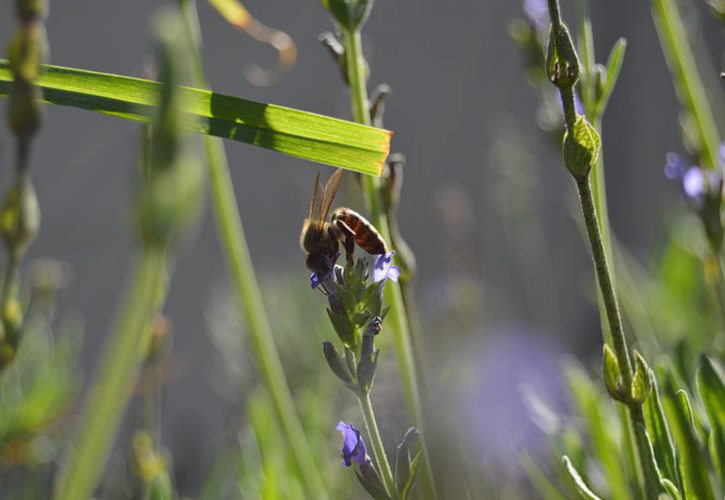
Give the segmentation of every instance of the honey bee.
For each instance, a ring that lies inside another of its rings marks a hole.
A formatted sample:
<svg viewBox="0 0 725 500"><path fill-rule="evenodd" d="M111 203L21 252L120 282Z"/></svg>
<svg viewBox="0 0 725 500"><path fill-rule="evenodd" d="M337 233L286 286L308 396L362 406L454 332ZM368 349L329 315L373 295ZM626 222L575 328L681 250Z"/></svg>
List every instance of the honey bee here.
<svg viewBox="0 0 725 500"><path fill-rule="evenodd" d="M338 169L327 181L320 196L319 172L316 178L308 214L303 224L300 239L300 246L307 254L305 261L306 266L319 277L325 276L332 271L335 258L339 250L339 241L342 241L348 263L352 263L355 243L372 256L389 253L387 245L382 237L372 224L361 215L351 209L342 207L335 209L330 215L330 209L339 186L342 170Z"/></svg>

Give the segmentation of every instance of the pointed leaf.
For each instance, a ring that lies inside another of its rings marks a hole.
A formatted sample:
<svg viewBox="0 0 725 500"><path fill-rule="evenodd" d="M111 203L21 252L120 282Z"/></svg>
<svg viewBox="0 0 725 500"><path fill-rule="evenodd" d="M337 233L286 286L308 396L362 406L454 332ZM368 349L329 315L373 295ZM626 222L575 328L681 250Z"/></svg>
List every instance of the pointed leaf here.
<svg viewBox="0 0 725 500"><path fill-rule="evenodd" d="M195 116L193 130L200 133L243 142L293 156L376 176L380 175L389 150L390 132L300 110L246 100L201 89L182 87L185 101L184 111ZM43 67L44 71L37 83L44 93L44 102L80 108L144 123L149 121L149 109L155 106L160 83L148 80L104 73L49 65ZM7 60L0 60L0 95L7 96L13 79Z"/></svg>
<svg viewBox="0 0 725 500"><path fill-rule="evenodd" d="M679 453L678 459L679 463L681 480L681 491L685 499L711 500L715 498L708 473L708 467L705 460L703 447L700 443L693 423L691 409L687 395L684 391L676 389L673 373L667 368L663 368L665 387L663 399L665 411L672 429L676 447Z"/></svg>
<svg viewBox="0 0 725 500"><path fill-rule="evenodd" d="M568 474L573 483L574 486L580 497L585 500L601 500L601 498L594 493L585 483L581 476L571 462L568 456L564 455L562 459L563 463Z"/></svg>
<svg viewBox="0 0 725 500"><path fill-rule="evenodd" d="M419 440L419 431L411 427L406 432L400 444L398 445L397 450L394 471L396 486L402 492L410 477L411 455L413 451L412 449Z"/></svg>
<svg viewBox="0 0 725 500"><path fill-rule="evenodd" d="M725 484L725 382L717 364L707 356L701 356L697 374L697 388L710 424L710 434L708 438L708 446L715 469L721 482Z"/></svg>
<svg viewBox="0 0 725 500"><path fill-rule="evenodd" d="M653 388L650 396L645 402L643 408L647 429L651 435L653 447L657 461L665 478L671 480L676 486L681 486L681 482L677 468L676 455L671 435L661 402L658 387L652 371L651 370L650 375L653 381Z"/></svg>
<svg viewBox="0 0 725 500"><path fill-rule="evenodd" d="M637 421L634 426L635 434L641 452L642 460L642 466L645 483L645 490L647 494L647 498L655 498L666 491L662 483L662 477L656 460L652 443L645 427Z"/></svg>
<svg viewBox="0 0 725 500"><path fill-rule="evenodd" d="M382 483L379 478L371 477L366 477L358 471L355 471L355 474L359 482L363 488L367 491L370 496L376 500L389 500L389 498L383 487Z"/></svg>
<svg viewBox="0 0 725 500"><path fill-rule="evenodd" d="M413 490L422 459L423 454L422 450L419 450L411 461L408 479L402 491L401 496L403 500L407 500L410 496Z"/></svg>
<svg viewBox="0 0 725 500"><path fill-rule="evenodd" d="M609 55L607 62L606 80L601 95L597 104L596 114L599 116L605 111L607 104L617 82L622 66L627 43L624 38L619 38L612 48Z"/></svg>

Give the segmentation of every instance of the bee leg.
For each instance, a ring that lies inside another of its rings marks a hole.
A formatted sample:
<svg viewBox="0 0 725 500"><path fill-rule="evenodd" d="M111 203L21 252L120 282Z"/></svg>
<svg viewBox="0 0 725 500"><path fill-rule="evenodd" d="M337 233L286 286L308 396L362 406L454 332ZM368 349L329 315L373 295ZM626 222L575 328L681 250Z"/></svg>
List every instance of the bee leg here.
<svg viewBox="0 0 725 500"><path fill-rule="evenodd" d="M354 246L356 233L343 221L339 219L335 219L335 223L343 236L343 245L346 252L346 259L348 264L352 264L353 262Z"/></svg>

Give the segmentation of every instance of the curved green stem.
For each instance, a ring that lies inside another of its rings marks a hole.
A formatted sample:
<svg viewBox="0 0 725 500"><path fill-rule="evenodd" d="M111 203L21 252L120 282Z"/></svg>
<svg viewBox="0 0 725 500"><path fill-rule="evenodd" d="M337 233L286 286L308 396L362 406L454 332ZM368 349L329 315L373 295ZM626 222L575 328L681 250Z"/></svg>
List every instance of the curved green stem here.
<svg viewBox="0 0 725 500"><path fill-rule="evenodd" d="M376 462L377 468L381 475L388 496L393 500L397 500L399 497L392 471L387 458L382 440L378 429L377 424L369 394L364 394L357 392L358 399L362 410L366 426L371 443L374 457Z"/></svg>
<svg viewBox="0 0 725 500"><path fill-rule="evenodd" d="M271 396L281 427L290 446L299 474L311 498L323 499L328 497L322 477L315 461L294 404L274 341L247 245L223 145L220 140L205 136L204 141L208 164L214 212L220 240L230 272L239 307L246 322L264 383ZM190 56L192 60L194 85L198 87L205 87L205 81L201 59L199 53L201 42L195 3L191 0L179 0L189 36L193 45Z"/></svg>
<svg viewBox="0 0 725 500"><path fill-rule="evenodd" d="M91 498L118 430L127 404L136 381L141 359L141 348L142 338L157 303L158 292L164 281L166 254L160 250L147 250L136 267L132 285L125 295L124 304L117 317L115 326L99 364L99 373L97 381L88 397L81 420L82 425L73 450L69 454L69 461L55 492L55 500L73 500Z"/></svg>

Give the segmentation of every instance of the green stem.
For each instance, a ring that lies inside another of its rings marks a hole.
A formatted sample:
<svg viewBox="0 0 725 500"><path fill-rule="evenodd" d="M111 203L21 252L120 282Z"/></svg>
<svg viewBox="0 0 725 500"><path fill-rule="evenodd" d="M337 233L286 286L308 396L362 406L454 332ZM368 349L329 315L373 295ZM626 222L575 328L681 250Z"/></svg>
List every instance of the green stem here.
<svg viewBox="0 0 725 500"><path fill-rule="evenodd" d="M358 392L357 395L363 414L366 426L371 443L374 456L377 468L380 473L387 493L390 498L394 500L398 499L399 497L392 471L387 458L382 440L378 429L377 424L369 394L363 394Z"/></svg>
<svg viewBox="0 0 725 500"><path fill-rule="evenodd" d="M595 208L591 186L588 179L577 180L577 186L597 277L607 318L610 326L614 348L619 364L625 390L630 391L633 375L631 363L614 288L610 273L601 235Z"/></svg>
<svg viewBox="0 0 725 500"><path fill-rule="evenodd" d="M299 473L311 498L320 499L328 498L324 483L306 438L288 386L266 313L246 241L225 153L222 142L218 139L205 136L204 141L208 164L213 205L219 236L230 272L233 286L255 350L255 356L265 385L271 396L282 429L288 442ZM201 41L195 2L191 0L179 0L190 40L193 45L190 56L192 61L194 85L198 87L206 87L200 53Z"/></svg>
<svg viewBox="0 0 725 500"><path fill-rule="evenodd" d="M620 369L624 389L627 395L632 395L633 372L614 287L610 272L598 222L590 181L586 178L576 181L584 218L601 295L610 329L615 353ZM645 426L645 422L641 404L630 400L625 402L629 411L629 416L635 433L638 455L643 472L648 469L647 442L641 433ZM656 497L660 489L660 485L653 483L651 475L644 474L645 487L649 499Z"/></svg>
<svg viewBox="0 0 725 500"><path fill-rule="evenodd" d="M166 255L162 250L149 250L142 255L140 263L136 267L132 285L125 295L124 302L99 365L99 372L96 383L88 396L83 413L81 426L66 468L60 479L55 495L56 500L74 500L91 498L118 430L127 404L136 382L140 363L142 338L156 304L159 288L164 282Z"/></svg>
<svg viewBox="0 0 725 500"><path fill-rule="evenodd" d="M704 161L702 166L706 168L717 168L719 144L718 132L712 112L707 100L706 93L696 67L695 62L677 6L673 0L652 0L652 13L659 36L661 45L682 104L692 116L698 129L701 146L700 154Z"/></svg>
<svg viewBox="0 0 725 500"><path fill-rule="evenodd" d="M407 321L403 299L399 283L389 282L385 288L385 300L391 305L386 322L391 325L406 412L413 423L421 432L421 436L425 436L421 400L416 376L416 372L409 326ZM347 72L352 104L353 117L356 122L367 125L371 124L365 74L365 66L362 52L360 31L343 29L342 33L345 52ZM363 175L361 179L363 188L363 195L367 205L372 223L379 230L386 241L390 241L390 229L382 207L382 200L379 178ZM425 472L422 476L424 488L429 496L435 497L435 488L432 471L424 437L422 437L426 467Z"/></svg>

